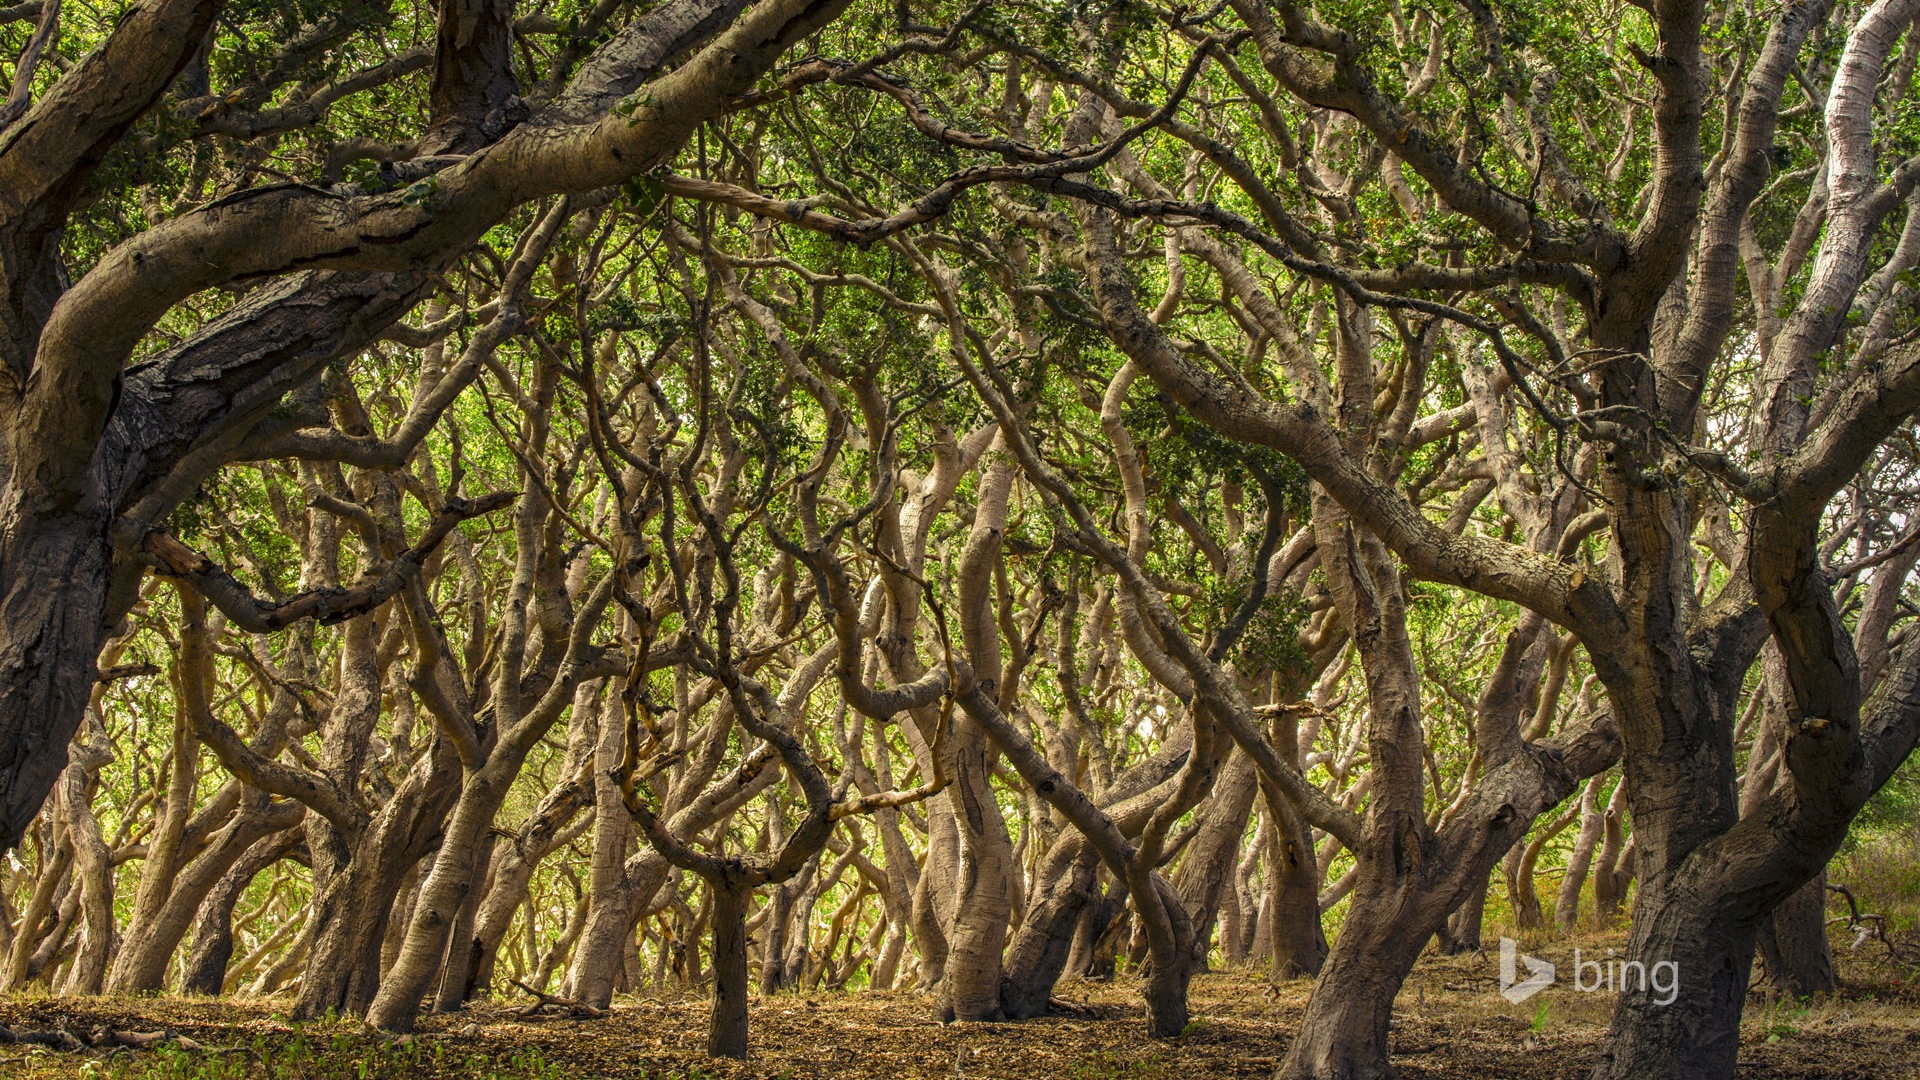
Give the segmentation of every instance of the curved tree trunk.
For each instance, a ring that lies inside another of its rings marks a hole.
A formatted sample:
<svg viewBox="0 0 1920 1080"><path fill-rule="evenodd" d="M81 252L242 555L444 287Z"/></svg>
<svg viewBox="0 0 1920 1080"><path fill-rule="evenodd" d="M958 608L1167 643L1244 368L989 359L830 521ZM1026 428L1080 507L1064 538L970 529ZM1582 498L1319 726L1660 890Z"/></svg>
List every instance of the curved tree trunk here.
<svg viewBox="0 0 1920 1080"><path fill-rule="evenodd" d="M1174 880L1192 924L1193 971L1208 971L1208 954L1223 904L1235 886L1234 878L1243 837L1260 787L1256 767L1244 750L1235 747L1215 784L1211 802L1202 808L1204 813L1198 833L1188 844Z"/></svg>
<svg viewBox="0 0 1920 1080"><path fill-rule="evenodd" d="M1365 881L1356 891L1337 943L1320 972L1302 1020L1276 1076L1282 1080L1382 1080L1396 1075L1389 1062L1389 1022L1395 997L1433 929L1409 924L1399 909L1403 894L1392 888L1369 889Z"/></svg>
<svg viewBox="0 0 1920 1080"><path fill-rule="evenodd" d="M257 841L235 861L201 903L194 921L180 988L183 995L217 996L222 990L234 948L232 917L235 907L254 878L274 863L285 857L302 843L302 830L296 826Z"/></svg>
<svg viewBox="0 0 1920 1080"><path fill-rule="evenodd" d="M72 759L54 793L63 801L60 808L74 852L73 874L79 885L82 916L80 943L64 988L68 994L96 995L101 991L114 938L114 886L111 857L88 799L88 791L98 770L112 758L105 745L75 743Z"/></svg>
<svg viewBox="0 0 1920 1080"><path fill-rule="evenodd" d="M116 993L149 993L161 990L173 955L223 878L257 842L293 828L306 814L306 807L291 802L271 803L262 793L250 792L241 796L242 805L228 825L213 837L208 847L175 876L164 903L142 923L130 926L113 965L111 990Z"/></svg>
<svg viewBox="0 0 1920 1080"><path fill-rule="evenodd" d="M1007 952L1000 991L1000 1006L1007 1019L1020 1020L1045 1015L1054 988L1067 966L1091 901L1096 899L1099 854L1078 833L1069 833L1056 840L1040 870L1032 901Z"/></svg>

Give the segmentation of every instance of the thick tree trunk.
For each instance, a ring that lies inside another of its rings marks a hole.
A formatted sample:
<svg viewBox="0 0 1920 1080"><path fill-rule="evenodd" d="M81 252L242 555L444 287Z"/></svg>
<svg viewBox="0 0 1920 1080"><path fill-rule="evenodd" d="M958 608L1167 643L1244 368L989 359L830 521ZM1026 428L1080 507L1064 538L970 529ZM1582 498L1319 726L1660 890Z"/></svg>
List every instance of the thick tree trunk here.
<svg viewBox="0 0 1920 1080"><path fill-rule="evenodd" d="M77 510L58 514L24 504L18 490L12 490L0 508L0 532L7 538L0 562L0 850L16 847L67 763L68 744L80 724L94 685L109 583L107 510L91 500Z"/></svg>
<svg viewBox="0 0 1920 1080"><path fill-rule="evenodd" d="M752 895L752 890L711 883L713 896L712 924L714 984L708 1041L709 1057L743 1059L747 1058L749 1029L748 1018L748 937L745 927L746 908Z"/></svg>
<svg viewBox="0 0 1920 1080"><path fill-rule="evenodd" d="M478 950L473 931L476 918L476 908L482 899L484 890L471 890L462 902L447 937L445 958L442 963L433 1008L435 1012L453 1012L462 1008L473 992ZM495 834L489 831L481 840L481 851L473 874L474 880L484 883L488 880L495 847Z"/></svg>
<svg viewBox="0 0 1920 1080"><path fill-rule="evenodd" d="M1404 897L1398 889L1368 889L1365 881L1356 892L1337 941L1320 972L1297 1033L1275 1076L1281 1080L1383 1080L1397 1075L1389 1064L1389 1024L1394 1000L1433 929L1410 923L1399 908Z"/></svg>
<svg viewBox="0 0 1920 1080"><path fill-rule="evenodd" d="M1188 990L1196 966L1194 925L1181 902L1178 891L1163 878L1154 875L1136 887L1153 889L1158 902L1139 914L1149 940L1151 961L1142 990L1149 1034L1156 1038L1174 1038L1184 1034L1189 1021Z"/></svg>
<svg viewBox="0 0 1920 1080"><path fill-rule="evenodd" d="M1032 902L1008 950L1001 985L1001 1008L1007 1019L1022 1020L1044 1015L1054 988L1067 966L1090 903L1096 896L1099 856L1083 836L1075 832L1061 836L1047 855Z"/></svg>
<svg viewBox="0 0 1920 1080"><path fill-rule="evenodd" d="M1613 1020L1592 1075L1595 1080L1683 1080L1734 1076L1739 1043L1739 1024L1749 986L1756 933L1715 917L1711 899L1678 883L1670 876L1649 876L1640 886L1625 960L1645 965L1646 977L1633 976L1618 996Z"/></svg>
<svg viewBox="0 0 1920 1080"><path fill-rule="evenodd" d="M359 1016L370 1007L379 989L382 945L394 905L409 869L418 863L438 840L441 824L457 794L458 761L449 742L438 737L370 824L351 842L325 820L309 821L308 839L316 882L311 919L311 954L292 1013L296 1019L313 1019L329 1014Z"/></svg>
<svg viewBox="0 0 1920 1080"><path fill-rule="evenodd" d="M490 763L488 768L468 778L440 849L422 883L408 922L405 944L368 1011L368 1022L384 1030L409 1031L422 1001L441 968L461 909L471 906L470 892L486 831L504 797L510 778L499 776Z"/></svg>
<svg viewBox="0 0 1920 1080"><path fill-rule="evenodd" d="M927 872L952 883L952 912L946 928L947 950L945 971L936 996L936 1013L944 1020L985 1021L1000 1019L1002 956L1014 902L1015 865L1011 843L990 779L1002 754L978 719L965 711L952 719L953 784L929 805L947 811L958 834L957 859L951 878L930 858ZM959 631L982 696L990 702L999 701L1003 644L993 612L993 569L999 561L1014 475L1010 456L991 457L982 474L974 520L959 561L956 583Z"/></svg>
<svg viewBox="0 0 1920 1080"><path fill-rule="evenodd" d="M406 869L395 860L356 859L332 873L316 897L311 917L315 923L309 957L292 1014L297 1019L363 1015L378 991L381 969L381 948Z"/></svg>
<svg viewBox="0 0 1920 1080"><path fill-rule="evenodd" d="M1005 824L987 779L998 753L976 729L957 752L957 777L947 793L961 837L954 875L954 912L946 934L947 948L943 978L937 992L936 1013L945 1020L987 1021L1000 1019L1002 959L1012 907L1012 851Z"/></svg>

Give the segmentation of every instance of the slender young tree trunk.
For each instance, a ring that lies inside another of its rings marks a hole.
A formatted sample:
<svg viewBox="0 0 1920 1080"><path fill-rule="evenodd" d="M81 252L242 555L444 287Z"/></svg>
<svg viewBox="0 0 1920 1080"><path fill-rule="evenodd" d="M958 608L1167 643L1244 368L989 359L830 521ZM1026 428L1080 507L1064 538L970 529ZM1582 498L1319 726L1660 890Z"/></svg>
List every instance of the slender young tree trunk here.
<svg viewBox="0 0 1920 1080"><path fill-rule="evenodd" d="M1114 957L1110 945L1111 932L1126 910L1128 892L1123 882L1113 882L1108 874L1102 873L1095 886L1094 898L1085 910L1075 928L1072 946L1068 956L1065 974L1070 977L1100 981L1111 979L1114 974ZM1103 892L1100 887L1099 880L1108 881Z"/></svg>
<svg viewBox="0 0 1920 1080"><path fill-rule="evenodd" d="M1580 826L1555 902L1555 921L1564 930L1574 929L1578 919L1580 896L1591 869L1595 850L1604 828L1604 811L1599 802L1598 796L1605 776L1593 777L1584 790L1579 806Z"/></svg>
<svg viewBox="0 0 1920 1080"><path fill-rule="evenodd" d="M1826 927L1827 876L1823 870L1776 909L1760 926L1758 938L1761 959L1770 982L1781 992L1795 1000L1836 992L1839 984L1834 958Z"/></svg>
<svg viewBox="0 0 1920 1080"><path fill-rule="evenodd" d="M1311 827L1275 787L1263 784L1263 794L1273 826L1269 832L1267 859L1269 887L1261 919L1270 957L1269 980L1274 985L1318 974L1329 952L1319 904L1319 874Z"/></svg>
<svg viewBox="0 0 1920 1080"><path fill-rule="evenodd" d="M1483 884L1449 919L1446 928L1442 931L1438 944L1442 952L1449 954L1463 954L1481 951L1487 886Z"/></svg>
<svg viewBox="0 0 1920 1080"><path fill-rule="evenodd" d="M1627 782L1623 779L1615 788L1605 810L1603 839L1594 872L1596 917L1602 925L1611 925L1619 916L1632 875L1632 853L1626 833L1625 814Z"/></svg>
<svg viewBox="0 0 1920 1080"><path fill-rule="evenodd" d="M301 829L294 827L255 842L227 871L199 906L192 932L180 989L183 995L216 996L221 992L234 949L232 917L234 909L252 880L260 873L293 850L301 841Z"/></svg>
<svg viewBox="0 0 1920 1080"><path fill-rule="evenodd" d="M106 984L117 992L157 991L167 958L184 930L184 919L176 916L177 927L159 925L188 854L184 849L198 773L198 741L189 722L189 702L193 694L210 695L211 686L189 686L189 680L212 680L212 669L184 660L175 666L176 707L169 784L164 805L140 875L128 923L127 941L114 960ZM166 955L155 956L164 944Z"/></svg>
<svg viewBox="0 0 1920 1080"><path fill-rule="evenodd" d="M82 922L80 943L64 989L69 994L96 995L101 991L114 937L114 893L111 857L87 796L95 772L112 758L104 745L76 745L72 761L54 791L63 801L62 811L74 852L73 874L81 894Z"/></svg>

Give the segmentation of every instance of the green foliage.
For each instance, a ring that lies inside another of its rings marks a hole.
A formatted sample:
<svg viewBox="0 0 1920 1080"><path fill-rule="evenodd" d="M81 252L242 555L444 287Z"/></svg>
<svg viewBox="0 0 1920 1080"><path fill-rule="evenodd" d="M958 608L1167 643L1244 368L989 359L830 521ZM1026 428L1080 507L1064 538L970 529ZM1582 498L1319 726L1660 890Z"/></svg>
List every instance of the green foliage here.
<svg viewBox="0 0 1920 1080"><path fill-rule="evenodd" d="M1228 656L1237 671L1249 677L1268 672L1291 674L1305 669L1309 659L1301 643L1301 634L1305 626L1308 609L1298 596L1289 592L1266 596Z"/></svg>

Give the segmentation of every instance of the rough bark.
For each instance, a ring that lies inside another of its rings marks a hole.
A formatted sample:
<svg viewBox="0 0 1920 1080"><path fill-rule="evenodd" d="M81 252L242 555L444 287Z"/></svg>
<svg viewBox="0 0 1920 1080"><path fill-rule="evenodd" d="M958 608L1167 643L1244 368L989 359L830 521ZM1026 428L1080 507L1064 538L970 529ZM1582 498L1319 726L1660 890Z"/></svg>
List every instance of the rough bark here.
<svg viewBox="0 0 1920 1080"><path fill-rule="evenodd" d="M296 826L256 841L227 870L199 906L195 919L183 969L180 991L185 996L216 996L222 991L234 950L233 911L254 878L281 859L286 857L303 842L303 830Z"/></svg>

